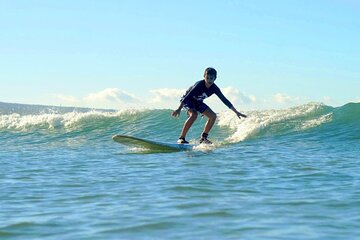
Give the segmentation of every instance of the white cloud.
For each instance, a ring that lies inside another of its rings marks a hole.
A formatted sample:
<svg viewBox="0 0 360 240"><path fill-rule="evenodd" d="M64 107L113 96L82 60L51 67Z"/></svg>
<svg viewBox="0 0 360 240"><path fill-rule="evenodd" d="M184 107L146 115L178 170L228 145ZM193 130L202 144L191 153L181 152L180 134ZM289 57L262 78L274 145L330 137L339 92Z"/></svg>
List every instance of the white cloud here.
<svg viewBox="0 0 360 240"><path fill-rule="evenodd" d="M292 97L282 93L278 93L274 95L273 94L273 98L275 102L283 104L284 103L292 103L295 99Z"/></svg>
<svg viewBox="0 0 360 240"><path fill-rule="evenodd" d="M149 91L154 95L151 100L152 102L157 103L161 103L169 101L175 101L173 100L179 101L181 97L185 92L185 90L183 89L175 89L164 88L160 89L154 89Z"/></svg>
<svg viewBox="0 0 360 240"><path fill-rule="evenodd" d="M58 94L54 96L59 100L61 105L69 105L81 107L106 108L111 108L116 109L125 108L138 107L143 105L140 99L135 95L131 93L126 92L126 91L115 88L108 88L98 92L90 93L86 96L82 98L78 98L73 96L62 94Z"/></svg>
<svg viewBox="0 0 360 240"><path fill-rule="evenodd" d="M324 96L323 99L324 102L331 102L333 99L332 98L328 96Z"/></svg>
<svg viewBox="0 0 360 240"><path fill-rule="evenodd" d="M282 93L278 93L274 95L273 96L273 101L277 102L275 103L286 104L301 104L307 101L309 101L309 99L305 97L294 96L290 96L286 94ZM326 97L323 98L329 100L331 99L327 97Z"/></svg>
<svg viewBox="0 0 360 240"><path fill-rule="evenodd" d="M140 101L136 96L132 94L122 90L115 88L108 88L99 92L93 93L91 93L87 96L84 99L85 102L109 102L122 103L120 102L132 103Z"/></svg>
<svg viewBox="0 0 360 240"><path fill-rule="evenodd" d="M79 100L77 98L70 95L60 94L56 94L55 97L60 100L66 102L66 103L75 104L79 103Z"/></svg>
<svg viewBox="0 0 360 240"><path fill-rule="evenodd" d="M255 95L249 95L240 91L239 89L232 87L226 87L221 89L222 93L232 102L237 103L235 102L240 101L240 103L248 104L253 103L257 101L257 99Z"/></svg>
<svg viewBox="0 0 360 240"><path fill-rule="evenodd" d="M286 107L290 107L307 103L310 101L309 98L306 97L292 96L282 93L278 93L271 96L273 97L270 99L264 99L263 102L265 107L268 108L276 108L280 107L282 108Z"/></svg>
<svg viewBox="0 0 360 240"><path fill-rule="evenodd" d="M232 87L224 87L226 88L221 88L222 93L224 94L226 98L228 98L231 102L235 102L238 101L240 93L241 92L237 89Z"/></svg>

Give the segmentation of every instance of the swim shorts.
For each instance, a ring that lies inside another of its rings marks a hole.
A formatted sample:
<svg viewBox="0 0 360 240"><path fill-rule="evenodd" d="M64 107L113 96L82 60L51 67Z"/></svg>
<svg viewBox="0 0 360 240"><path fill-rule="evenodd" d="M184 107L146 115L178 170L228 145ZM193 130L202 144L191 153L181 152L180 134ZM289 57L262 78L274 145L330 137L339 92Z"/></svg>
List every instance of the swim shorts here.
<svg viewBox="0 0 360 240"><path fill-rule="evenodd" d="M202 101L188 101L184 104L184 108L188 110L193 109L194 109L199 112L202 113L209 107Z"/></svg>

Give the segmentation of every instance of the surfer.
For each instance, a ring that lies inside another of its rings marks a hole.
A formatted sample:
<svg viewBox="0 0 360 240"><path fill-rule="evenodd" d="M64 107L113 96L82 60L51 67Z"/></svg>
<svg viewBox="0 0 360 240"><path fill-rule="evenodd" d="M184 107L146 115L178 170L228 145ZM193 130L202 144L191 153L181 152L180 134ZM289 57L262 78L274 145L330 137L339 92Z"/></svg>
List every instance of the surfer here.
<svg viewBox="0 0 360 240"><path fill-rule="evenodd" d="M237 111L232 104L222 93L218 86L214 82L217 77L217 71L213 68L205 68L204 79L197 82L191 87L190 87L182 97L180 101L180 105L177 109L172 112L172 116L176 117L180 115L181 110L183 107L187 110L188 118L185 122L179 138L177 142L183 144L189 143L185 139L187 133L190 128L198 116L198 112L207 117L208 120L205 125L200 139L200 143L211 144L212 142L208 139L208 135L215 122L217 116L212 110L212 109L205 104L203 100L208 97L215 93L227 107L229 107L239 118L248 116Z"/></svg>

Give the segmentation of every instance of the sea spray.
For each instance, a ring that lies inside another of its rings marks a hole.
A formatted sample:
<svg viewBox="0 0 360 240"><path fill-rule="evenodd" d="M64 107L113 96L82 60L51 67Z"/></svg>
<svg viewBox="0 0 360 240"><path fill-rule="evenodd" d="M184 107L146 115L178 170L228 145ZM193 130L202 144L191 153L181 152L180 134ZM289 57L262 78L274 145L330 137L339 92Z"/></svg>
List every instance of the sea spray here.
<svg viewBox="0 0 360 240"><path fill-rule="evenodd" d="M290 132L301 131L318 126L324 123L331 121L331 107L316 103L312 103L283 110L274 110L252 111L247 113L248 117L240 120L229 111L224 112L220 115L218 123L220 126L229 127L235 132L226 139L228 142L235 142L244 141L245 139L270 135L278 135Z"/></svg>

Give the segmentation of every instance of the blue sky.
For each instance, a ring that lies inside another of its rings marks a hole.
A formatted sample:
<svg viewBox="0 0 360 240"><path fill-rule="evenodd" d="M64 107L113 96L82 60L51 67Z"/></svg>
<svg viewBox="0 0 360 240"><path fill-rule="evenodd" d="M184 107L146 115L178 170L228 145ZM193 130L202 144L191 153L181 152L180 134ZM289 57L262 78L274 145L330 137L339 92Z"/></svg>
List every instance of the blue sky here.
<svg viewBox="0 0 360 240"><path fill-rule="evenodd" d="M211 65L218 70L217 84L239 109L281 108L315 101L337 106L353 101L360 101L360 17L360 2L353 0L315 0L288 1L282 0L164 1L133 1L122 0L86 1L24 0L0 1L0 101L22 103L111 108L146 107L176 108L181 94L196 81L201 79L205 68ZM214 96L207 102L216 109L227 109Z"/></svg>

